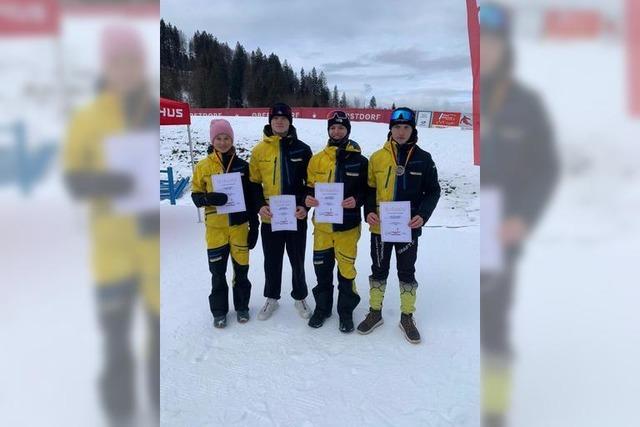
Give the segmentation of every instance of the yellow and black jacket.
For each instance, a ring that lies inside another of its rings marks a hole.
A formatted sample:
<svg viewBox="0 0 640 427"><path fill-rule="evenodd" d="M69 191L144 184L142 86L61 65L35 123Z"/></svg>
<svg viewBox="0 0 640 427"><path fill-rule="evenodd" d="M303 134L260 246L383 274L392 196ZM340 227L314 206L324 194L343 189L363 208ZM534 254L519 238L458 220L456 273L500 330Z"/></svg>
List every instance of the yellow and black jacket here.
<svg viewBox="0 0 640 427"><path fill-rule="evenodd" d="M91 103L74 114L70 122L63 157L66 187L75 199L88 202L90 209L90 228L93 277L100 291L101 301L108 303L113 300L112 295L120 294L109 290L118 289L125 283L133 281L141 284L142 293L146 304L155 314L159 314L160 306L159 283L159 209L140 215L116 213L112 208L113 199L129 192L134 184L130 176L109 170L103 143L107 138L122 135L141 129L157 129L157 103L150 102L142 93L134 93L125 98L103 90Z"/></svg>
<svg viewBox="0 0 640 427"><path fill-rule="evenodd" d="M252 222L257 221L257 213L253 201L253 197L249 175L249 164L244 160L236 156L233 159L229 173L238 172L241 174L245 203L247 210L243 212L239 212L227 214L218 214L215 206L207 205L205 201L205 194L214 192L211 176L221 174L226 170L232 157L232 152L226 153L218 157L215 152L211 152L208 156L197 163L193 176L192 191L192 199L197 207L205 207L205 225L212 227L225 227L242 224L249 221Z"/></svg>
<svg viewBox="0 0 640 427"><path fill-rule="evenodd" d="M312 154L310 147L298 139L296 130L294 126L290 126L288 136L282 137L274 134L270 125L265 125L262 140L253 148L250 160L250 181L258 185L254 187L254 202L257 209L268 204L269 197L275 195L295 195L297 206L304 206L304 198L306 197L307 167Z"/></svg>
<svg viewBox="0 0 640 427"><path fill-rule="evenodd" d="M426 224L434 210L439 200L441 191L436 167L430 153L420 148L416 142L409 142L403 145L399 145L389 137L382 149L373 153L369 160L368 177L368 194L365 206L365 216L372 212L379 213L379 203L387 201L411 201L411 216L420 215ZM415 147L406 165L404 175L396 176L396 162L394 158L394 152L396 153L398 164L404 165L411 147ZM370 227L371 233L380 234L380 225ZM417 229L412 232L419 237L421 229Z"/></svg>
<svg viewBox="0 0 640 427"><path fill-rule="evenodd" d="M361 149L355 141L349 140L339 144L329 140L327 146L311 158L308 168L307 193L313 197L315 183L344 183L344 199L354 197L356 201L356 208L344 209L343 224L315 224L315 226L328 232L335 231L345 231L359 226L362 220L361 212L367 196L367 186L368 160L361 153Z"/></svg>

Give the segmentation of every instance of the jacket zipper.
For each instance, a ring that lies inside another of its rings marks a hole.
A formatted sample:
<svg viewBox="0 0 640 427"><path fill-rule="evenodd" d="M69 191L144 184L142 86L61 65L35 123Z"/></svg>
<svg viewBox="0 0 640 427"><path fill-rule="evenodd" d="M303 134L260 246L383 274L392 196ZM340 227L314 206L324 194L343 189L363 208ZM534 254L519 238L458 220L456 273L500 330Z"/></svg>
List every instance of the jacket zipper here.
<svg viewBox="0 0 640 427"><path fill-rule="evenodd" d="M388 171L385 184L385 190L388 186L391 170L391 166L389 166L388 169Z"/></svg>
<svg viewBox="0 0 640 427"><path fill-rule="evenodd" d="M277 159L277 155L274 159L273 174L272 183L274 187L275 185L276 169Z"/></svg>

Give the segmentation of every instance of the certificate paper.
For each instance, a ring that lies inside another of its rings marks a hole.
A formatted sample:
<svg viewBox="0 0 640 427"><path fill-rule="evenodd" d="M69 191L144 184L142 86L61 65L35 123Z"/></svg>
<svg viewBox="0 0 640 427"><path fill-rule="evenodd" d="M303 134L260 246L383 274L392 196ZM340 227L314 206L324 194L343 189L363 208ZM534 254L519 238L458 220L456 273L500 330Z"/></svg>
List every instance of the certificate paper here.
<svg viewBox="0 0 640 427"><path fill-rule="evenodd" d="M216 212L222 214L229 213L244 212L246 209L242 184L241 173L239 172L232 173L211 175L213 191L226 194L229 199L225 205L216 207Z"/></svg>
<svg viewBox="0 0 640 427"><path fill-rule="evenodd" d="M412 234L409 226L411 209L409 201L401 201L399 202L380 202L380 209L381 233L381 240L384 242L393 242L408 243L412 241Z"/></svg>
<svg viewBox="0 0 640 427"><path fill-rule="evenodd" d="M480 258L480 268L481 272L499 273L503 268L503 251L501 243L498 238L500 227L502 223L502 213L503 205L502 194L497 188L489 187L481 187L481 219L482 223L480 235L480 245L481 249Z"/></svg>
<svg viewBox="0 0 640 427"><path fill-rule="evenodd" d="M296 200L294 195L281 195L279 196L271 196L269 199L269 204L272 215L271 222L272 231L297 231L297 220L295 216L296 206Z"/></svg>
<svg viewBox="0 0 640 427"><path fill-rule="evenodd" d="M132 132L106 138L104 142L105 155L107 170L111 172L118 172L128 176L132 181L133 187L129 194L112 198L112 209L116 212L122 214L138 214L159 209L159 201L158 136L157 132Z"/></svg>
<svg viewBox="0 0 640 427"><path fill-rule="evenodd" d="M319 206L315 207L314 216L316 223L326 223L343 224L343 210L342 203L344 196L344 183L315 183L315 197L319 202Z"/></svg>

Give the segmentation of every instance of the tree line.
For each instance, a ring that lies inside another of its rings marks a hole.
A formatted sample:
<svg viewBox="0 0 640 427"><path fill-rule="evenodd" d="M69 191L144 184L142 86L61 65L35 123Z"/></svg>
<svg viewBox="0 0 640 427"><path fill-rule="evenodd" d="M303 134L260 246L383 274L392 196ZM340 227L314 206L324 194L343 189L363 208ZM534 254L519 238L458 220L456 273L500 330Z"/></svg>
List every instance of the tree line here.
<svg viewBox="0 0 640 427"><path fill-rule="evenodd" d="M267 56L258 48L250 53L238 42L234 49L219 41L210 33L198 31L189 39L176 27L162 19L160 25L161 53L161 72L160 91L162 97L189 102L193 107L206 108L249 107L264 107L280 101L299 107L334 107L338 108L365 107L359 98L354 98L353 102L349 102L344 91L340 94L336 84L331 91L324 73L313 67L310 72L303 69L296 73L286 60L282 61L274 52ZM368 108L378 108L374 95L369 101Z"/></svg>

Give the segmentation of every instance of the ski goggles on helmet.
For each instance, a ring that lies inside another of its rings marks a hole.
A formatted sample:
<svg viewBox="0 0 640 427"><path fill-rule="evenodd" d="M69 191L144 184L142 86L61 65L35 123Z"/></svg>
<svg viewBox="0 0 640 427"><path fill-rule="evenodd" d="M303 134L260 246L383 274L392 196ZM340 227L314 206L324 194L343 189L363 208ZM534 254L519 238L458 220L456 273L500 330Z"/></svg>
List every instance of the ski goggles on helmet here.
<svg viewBox="0 0 640 427"><path fill-rule="evenodd" d="M327 120L333 120L337 119L348 120L349 118L347 114L345 112L336 110L331 112L327 115Z"/></svg>
<svg viewBox="0 0 640 427"><path fill-rule="evenodd" d="M390 118L390 122L415 122L415 115L413 111L407 108L398 108L392 112Z"/></svg>
<svg viewBox="0 0 640 427"><path fill-rule="evenodd" d="M509 10L499 5L489 3L491 4L481 5L479 11L479 20L481 31L485 31L495 33L505 34L509 32L510 22Z"/></svg>

